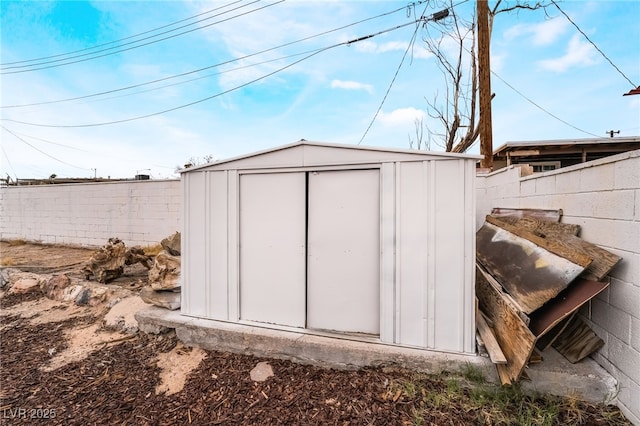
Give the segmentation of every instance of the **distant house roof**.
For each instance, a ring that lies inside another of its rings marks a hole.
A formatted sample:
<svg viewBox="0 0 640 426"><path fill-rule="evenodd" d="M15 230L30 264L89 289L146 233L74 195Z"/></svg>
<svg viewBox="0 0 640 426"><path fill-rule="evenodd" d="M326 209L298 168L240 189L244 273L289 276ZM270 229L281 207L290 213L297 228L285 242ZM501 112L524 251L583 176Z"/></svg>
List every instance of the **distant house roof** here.
<svg viewBox="0 0 640 426"><path fill-rule="evenodd" d="M581 153L586 150L590 152L623 152L640 149L640 136L634 136L630 137L600 138L578 139L544 140L536 141L511 141L504 144L493 152L494 157L506 157L508 153L512 154L541 155L547 153Z"/></svg>

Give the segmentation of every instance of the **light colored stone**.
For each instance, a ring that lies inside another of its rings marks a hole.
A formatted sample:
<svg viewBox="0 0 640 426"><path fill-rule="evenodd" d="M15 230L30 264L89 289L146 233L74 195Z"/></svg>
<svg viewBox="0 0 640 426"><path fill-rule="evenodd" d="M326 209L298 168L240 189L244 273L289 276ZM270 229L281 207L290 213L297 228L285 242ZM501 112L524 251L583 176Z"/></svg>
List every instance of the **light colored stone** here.
<svg viewBox="0 0 640 426"><path fill-rule="evenodd" d="M83 289L84 287L78 284L65 288L62 295L62 300L67 302L74 301L78 296Z"/></svg>
<svg viewBox="0 0 640 426"><path fill-rule="evenodd" d="M133 296L121 300L113 305L109 311L104 317L104 324L106 327L113 328L129 333L134 333L138 331L138 323L135 317L135 313L147 307L147 304L138 296Z"/></svg>
<svg viewBox="0 0 640 426"><path fill-rule="evenodd" d="M84 287L79 293L75 299L75 303L80 306L84 305L95 306L104 302L108 300L110 290L104 287Z"/></svg>
<svg viewBox="0 0 640 426"><path fill-rule="evenodd" d="M176 310L180 308L181 296L180 292L166 291L156 291L149 287L144 287L140 292L140 296L142 300L146 303L150 304L167 309L172 310Z"/></svg>
<svg viewBox="0 0 640 426"><path fill-rule="evenodd" d="M42 284L41 289L46 296L50 299L57 300L63 300L65 293L65 289L71 285L71 281L64 273L59 275L54 275L47 281Z"/></svg>
<svg viewBox="0 0 640 426"><path fill-rule="evenodd" d="M181 284L180 278L181 272L181 260L180 256L173 256L164 250L155 257L154 265L149 272L149 283L154 290L172 290L180 288Z"/></svg>
<svg viewBox="0 0 640 426"><path fill-rule="evenodd" d="M263 382L274 375L273 370L271 366L268 362L259 362L250 372L250 377L252 381L259 382Z"/></svg>
<svg viewBox="0 0 640 426"><path fill-rule="evenodd" d="M19 280L15 282L9 291L10 294L24 294L32 292L35 292L39 290L39 283L37 279L29 278L19 279Z"/></svg>
<svg viewBox="0 0 640 426"><path fill-rule="evenodd" d="M161 242L161 246L170 254L174 256L181 256L181 236L180 232L177 232L172 235L163 239Z"/></svg>

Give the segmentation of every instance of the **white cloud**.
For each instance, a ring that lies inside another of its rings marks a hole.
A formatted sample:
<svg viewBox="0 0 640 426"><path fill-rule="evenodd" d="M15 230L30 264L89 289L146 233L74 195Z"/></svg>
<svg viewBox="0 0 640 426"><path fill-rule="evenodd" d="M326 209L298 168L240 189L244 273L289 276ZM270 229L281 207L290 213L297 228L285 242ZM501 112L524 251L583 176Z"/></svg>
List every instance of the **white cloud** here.
<svg viewBox="0 0 640 426"><path fill-rule="evenodd" d="M569 23L566 19L555 18L536 24L519 24L512 27L505 31L504 35L505 39L510 40L522 36L530 36L534 46L545 46L551 44L567 31Z"/></svg>
<svg viewBox="0 0 640 426"><path fill-rule="evenodd" d="M331 83L331 88L336 88L348 90L364 90L371 94L373 91L373 85L353 81L333 80Z"/></svg>
<svg viewBox="0 0 640 426"><path fill-rule="evenodd" d="M354 45L357 51L365 53L384 53L397 51L404 52L408 46L408 42L400 41L391 41L379 44L369 40L366 40L359 42ZM414 58L426 59L434 56L418 43L415 43L410 53Z"/></svg>
<svg viewBox="0 0 640 426"><path fill-rule="evenodd" d="M576 34L570 40L565 54L561 57L539 61L538 64L542 69L558 72L564 72L573 67L586 67L597 63L595 56L596 52L592 45L582 40L580 35Z"/></svg>
<svg viewBox="0 0 640 426"><path fill-rule="evenodd" d="M416 119L420 119L425 117L427 113L423 110L412 107L402 108L396 109L388 113L381 111L378 117L381 123L387 126L400 126L413 125Z"/></svg>

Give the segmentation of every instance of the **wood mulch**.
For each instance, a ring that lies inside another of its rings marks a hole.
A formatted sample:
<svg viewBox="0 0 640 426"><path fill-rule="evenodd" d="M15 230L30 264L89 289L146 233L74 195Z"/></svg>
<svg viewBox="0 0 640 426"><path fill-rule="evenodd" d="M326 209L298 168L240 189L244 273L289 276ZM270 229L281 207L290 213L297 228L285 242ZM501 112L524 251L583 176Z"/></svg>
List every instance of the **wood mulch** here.
<svg viewBox="0 0 640 426"><path fill-rule="evenodd" d="M173 332L158 336L139 333L131 339L104 346L82 361L71 363L48 373L40 369L47 364L53 353L62 351L66 346L64 331L89 325L97 320L91 316L77 317L58 322L32 325L29 320L16 315L2 317L0 392L0 424L103 425L215 425L219 424L278 425L394 425L417 424L450 425L485 424L486 420L481 411L458 403L436 406L428 404L428 394L446 392L447 375L434 377L418 376L406 371L389 371L382 369L364 369L356 371L342 371L302 365L280 360L267 360L276 374L263 382L252 382L249 373L261 359L249 356L210 351L197 369L191 373L183 390L173 395L156 394L155 389L160 381L155 356L173 349L178 342ZM583 424L604 424L600 416L603 408L594 409L585 404ZM3 308L40 297L36 295L5 295L1 300ZM419 382L420 392L411 392L411 384ZM563 413L559 413L556 424L565 424Z"/></svg>

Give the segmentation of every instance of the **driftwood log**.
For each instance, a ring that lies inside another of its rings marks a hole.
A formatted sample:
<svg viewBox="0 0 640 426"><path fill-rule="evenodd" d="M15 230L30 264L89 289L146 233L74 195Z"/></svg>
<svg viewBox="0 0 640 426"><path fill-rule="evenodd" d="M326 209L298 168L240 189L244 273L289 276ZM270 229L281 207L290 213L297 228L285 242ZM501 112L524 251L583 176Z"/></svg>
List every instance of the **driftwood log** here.
<svg viewBox="0 0 640 426"><path fill-rule="evenodd" d="M106 283L114 280L121 276L124 270L124 265L132 265L136 263L142 263L147 269L151 269L152 259L145 255L143 249L138 246L127 249L123 241L118 238L110 238L107 244L93 255L83 269L85 277L88 281L92 276L97 281L101 283Z"/></svg>

